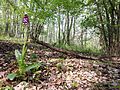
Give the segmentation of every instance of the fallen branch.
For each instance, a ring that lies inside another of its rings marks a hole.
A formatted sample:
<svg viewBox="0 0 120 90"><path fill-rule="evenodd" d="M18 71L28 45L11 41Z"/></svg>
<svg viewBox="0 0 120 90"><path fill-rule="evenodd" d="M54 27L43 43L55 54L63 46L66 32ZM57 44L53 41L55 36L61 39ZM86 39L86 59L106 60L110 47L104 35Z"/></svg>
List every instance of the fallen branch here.
<svg viewBox="0 0 120 90"><path fill-rule="evenodd" d="M69 56L71 56L75 58L88 59L92 60L96 60L99 59L95 57L85 56L81 55L73 51L64 50L62 49L51 46L49 43L46 43L42 41L36 40L33 41L36 43L42 45L52 50L65 54Z"/></svg>

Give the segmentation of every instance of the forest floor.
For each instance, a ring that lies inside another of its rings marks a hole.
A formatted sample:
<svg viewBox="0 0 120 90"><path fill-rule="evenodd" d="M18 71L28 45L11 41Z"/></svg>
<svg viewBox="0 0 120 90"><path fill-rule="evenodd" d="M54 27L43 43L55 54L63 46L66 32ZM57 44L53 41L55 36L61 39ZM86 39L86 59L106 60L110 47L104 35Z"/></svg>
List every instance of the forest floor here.
<svg viewBox="0 0 120 90"><path fill-rule="evenodd" d="M32 73L30 72L25 74L24 78L21 78L15 79L11 81L7 79L7 75L12 72L16 72L18 69L17 61L14 53L15 49L17 49L21 50L22 45L17 44L15 43L11 43L7 41L0 41L0 88L1 90L3 89L4 90L6 86L13 87L14 89L15 90L120 90L120 64L119 60L116 59L115 61L109 60L105 60L104 62L99 60L93 60L79 59L73 58L71 57L55 51L52 51L42 46L33 45L29 45L28 47L26 58L26 63L42 62L42 66L34 73ZM11 89L7 89L5 90L9 90Z"/></svg>

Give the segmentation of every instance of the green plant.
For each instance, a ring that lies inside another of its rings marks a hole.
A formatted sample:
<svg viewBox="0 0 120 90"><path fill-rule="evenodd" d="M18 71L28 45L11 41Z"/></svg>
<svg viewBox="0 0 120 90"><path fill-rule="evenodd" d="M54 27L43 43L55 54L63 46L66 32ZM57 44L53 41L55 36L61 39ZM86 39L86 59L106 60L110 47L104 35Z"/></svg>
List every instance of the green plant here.
<svg viewBox="0 0 120 90"><path fill-rule="evenodd" d="M41 63L33 63L31 64L26 66L25 71L26 72L31 71L29 70L35 69L35 72L41 65Z"/></svg>
<svg viewBox="0 0 120 90"><path fill-rule="evenodd" d="M27 49L26 45L25 44L23 45L22 54L18 51L20 50L15 50L15 54L19 68L19 70L20 74L24 74L26 66L25 61L25 57Z"/></svg>
<svg viewBox="0 0 120 90"><path fill-rule="evenodd" d="M57 70L61 70L63 65L64 64L59 63L55 66L59 69Z"/></svg>
<svg viewBox="0 0 120 90"><path fill-rule="evenodd" d="M7 75L7 77L9 80L14 80L14 78L21 76L21 75L24 75L27 72L34 69L34 71L37 70L41 66L41 63L33 63L28 65L25 63L25 54L26 54L26 48L24 49L25 46L23 46L22 54L18 50L15 50L15 54L17 59L17 62L18 62L18 67L19 67L19 74L16 74L16 73L11 73ZM20 74L20 75L19 75Z"/></svg>
<svg viewBox="0 0 120 90"><path fill-rule="evenodd" d="M27 48L26 44L25 42L22 49L22 53L21 54L19 50L15 50L15 55L17 60L19 71L20 76L21 75L25 74L26 64L25 63L25 59ZM14 80L15 77L18 76L16 73L11 73L7 75L7 78L11 80Z"/></svg>
<svg viewBox="0 0 120 90"><path fill-rule="evenodd" d="M112 86L113 89L120 89L120 85L115 85L117 86Z"/></svg>
<svg viewBox="0 0 120 90"><path fill-rule="evenodd" d="M12 80L18 75L14 73L11 73L7 75L7 78L11 80Z"/></svg>
<svg viewBox="0 0 120 90"><path fill-rule="evenodd" d="M24 41L25 39L24 44L22 49L22 53L21 54L19 50L15 50L15 54L19 68L19 72L21 76L22 75L25 73L26 63L25 62L25 58L27 51L27 39L28 41L27 33L27 29L26 27L24 34Z"/></svg>
<svg viewBox="0 0 120 90"><path fill-rule="evenodd" d="M0 90L14 90L13 87L7 86L5 87L0 88Z"/></svg>
<svg viewBox="0 0 120 90"><path fill-rule="evenodd" d="M33 52L30 57L32 58L30 59L35 59L39 57L35 54Z"/></svg>
<svg viewBox="0 0 120 90"><path fill-rule="evenodd" d="M40 67L40 63L33 63L35 64L32 63L31 65L27 65L25 62L25 58L27 51L27 32L25 32L25 36L24 40L25 38L24 44L22 50L22 52L18 51L20 50L15 50L15 54L17 61L19 70L18 73L12 73L8 74L7 78L11 80L14 80L15 77L18 77L23 75L27 72L33 69L38 69Z"/></svg>
<svg viewBox="0 0 120 90"><path fill-rule="evenodd" d="M91 45L88 43L87 46L82 46L74 44L66 45L68 44L62 44L62 42L59 46L61 46L59 47L67 50L70 50L81 53L91 55L97 56L102 54L103 52L102 53L101 49ZM58 47L58 46L57 44L56 47Z"/></svg>
<svg viewBox="0 0 120 90"><path fill-rule="evenodd" d="M74 88L77 88L79 85L77 82L73 81L71 85L73 89Z"/></svg>

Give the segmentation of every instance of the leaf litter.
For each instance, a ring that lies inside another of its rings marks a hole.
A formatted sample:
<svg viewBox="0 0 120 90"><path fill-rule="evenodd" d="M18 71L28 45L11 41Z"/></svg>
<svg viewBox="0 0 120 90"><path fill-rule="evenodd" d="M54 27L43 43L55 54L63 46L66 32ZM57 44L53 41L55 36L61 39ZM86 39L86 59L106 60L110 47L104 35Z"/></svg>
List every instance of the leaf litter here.
<svg viewBox="0 0 120 90"><path fill-rule="evenodd" d="M16 61L14 54L14 50L20 48L21 46L16 44L10 43L0 42L0 44L2 47L0 49L0 88L2 88L6 86L11 86L15 89L13 90L23 90L21 89L30 90L119 90L120 88L120 68L119 64L108 64L98 61L91 60L87 60L72 58L57 52L46 49L39 49L38 47L28 49L28 53L26 59L26 63L37 62L41 62L43 63L41 67L39 68L37 72L28 72L25 76L25 78L18 80L16 79L12 81L6 79L8 73L9 74L11 72L17 72L18 69Z"/></svg>

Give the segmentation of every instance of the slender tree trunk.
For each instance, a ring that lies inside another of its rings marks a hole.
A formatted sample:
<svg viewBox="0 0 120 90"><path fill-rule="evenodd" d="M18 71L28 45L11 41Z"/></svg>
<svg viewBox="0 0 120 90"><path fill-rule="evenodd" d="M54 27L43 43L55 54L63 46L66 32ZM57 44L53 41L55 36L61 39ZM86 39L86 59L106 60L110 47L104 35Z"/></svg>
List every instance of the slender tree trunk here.
<svg viewBox="0 0 120 90"><path fill-rule="evenodd" d="M80 38L81 45L81 47L82 49L84 45L83 40L84 30L82 28Z"/></svg>
<svg viewBox="0 0 120 90"><path fill-rule="evenodd" d="M71 23L70 20L69 12L67 12L67 40L66 38L67 42L66 42L69 46L70 44L70 32L72 27L73 21L73 15L71 18Z"/></svg>
<svg viewBox="0 0 120 90"><path fill-rule="evenodd" d="M75 29L76 23L76 17L74 17L73 29L73 36L72 40L74 40L75 36L76 28Z"/></svg>
<svg viewBox="0 0 120 90"><path fill-rule="evenodd" d="M62 44L65 44L66 42L66 38L65 34L66 32L66 28L67 22L65 21L67 21L65 17L64 29L62 32L63 37L62 40Z"/></svg>
<svg viewBox="0 0 120 90"><path fill-rule="evenodd" d="M101 12L101 8L100 10L99 2L98 4L96 0L95 1L96 6L97 4L97 12L99 16L98 15L100 22L100 27L101 27L100 31L103 36L103 42L104 40L103 44L104 42L104 46L103 46L105 50L106 53L108 50L108 41L106 33L105 27L103 23L103 18Z"/></svg>
<svg viewBox="0 0 120 90"><path fill-rule="evenodd" d="M104 0L103 0L103 4L106 12L106 16L107 24L106 25L108 33L108 44L109 42L108 50L108 54L111 55L112 53L112 38L113 40L112 30L110 24L110 16L108 11L109 11L107 8L106 4L105 4Z"/></svg>
<svg viewBox="0 0 120 90"><path fill-rule="evenodd" d="M67 35L66 42L69 46L70 43L69 38L70 29L69 31L69 22L70 24L69 16L69 12L67 12Z"/></svg>
<svg viewBox="0 0 120 90"><path fill-rule="evenodd" d="M58 35L58 42L60 47L61 39L61 34L59 33L61 33L60 29L61 31L60 24L61 20L60 13L60 9L59 7L58 16L58 32L59 30Z"/></svg>

